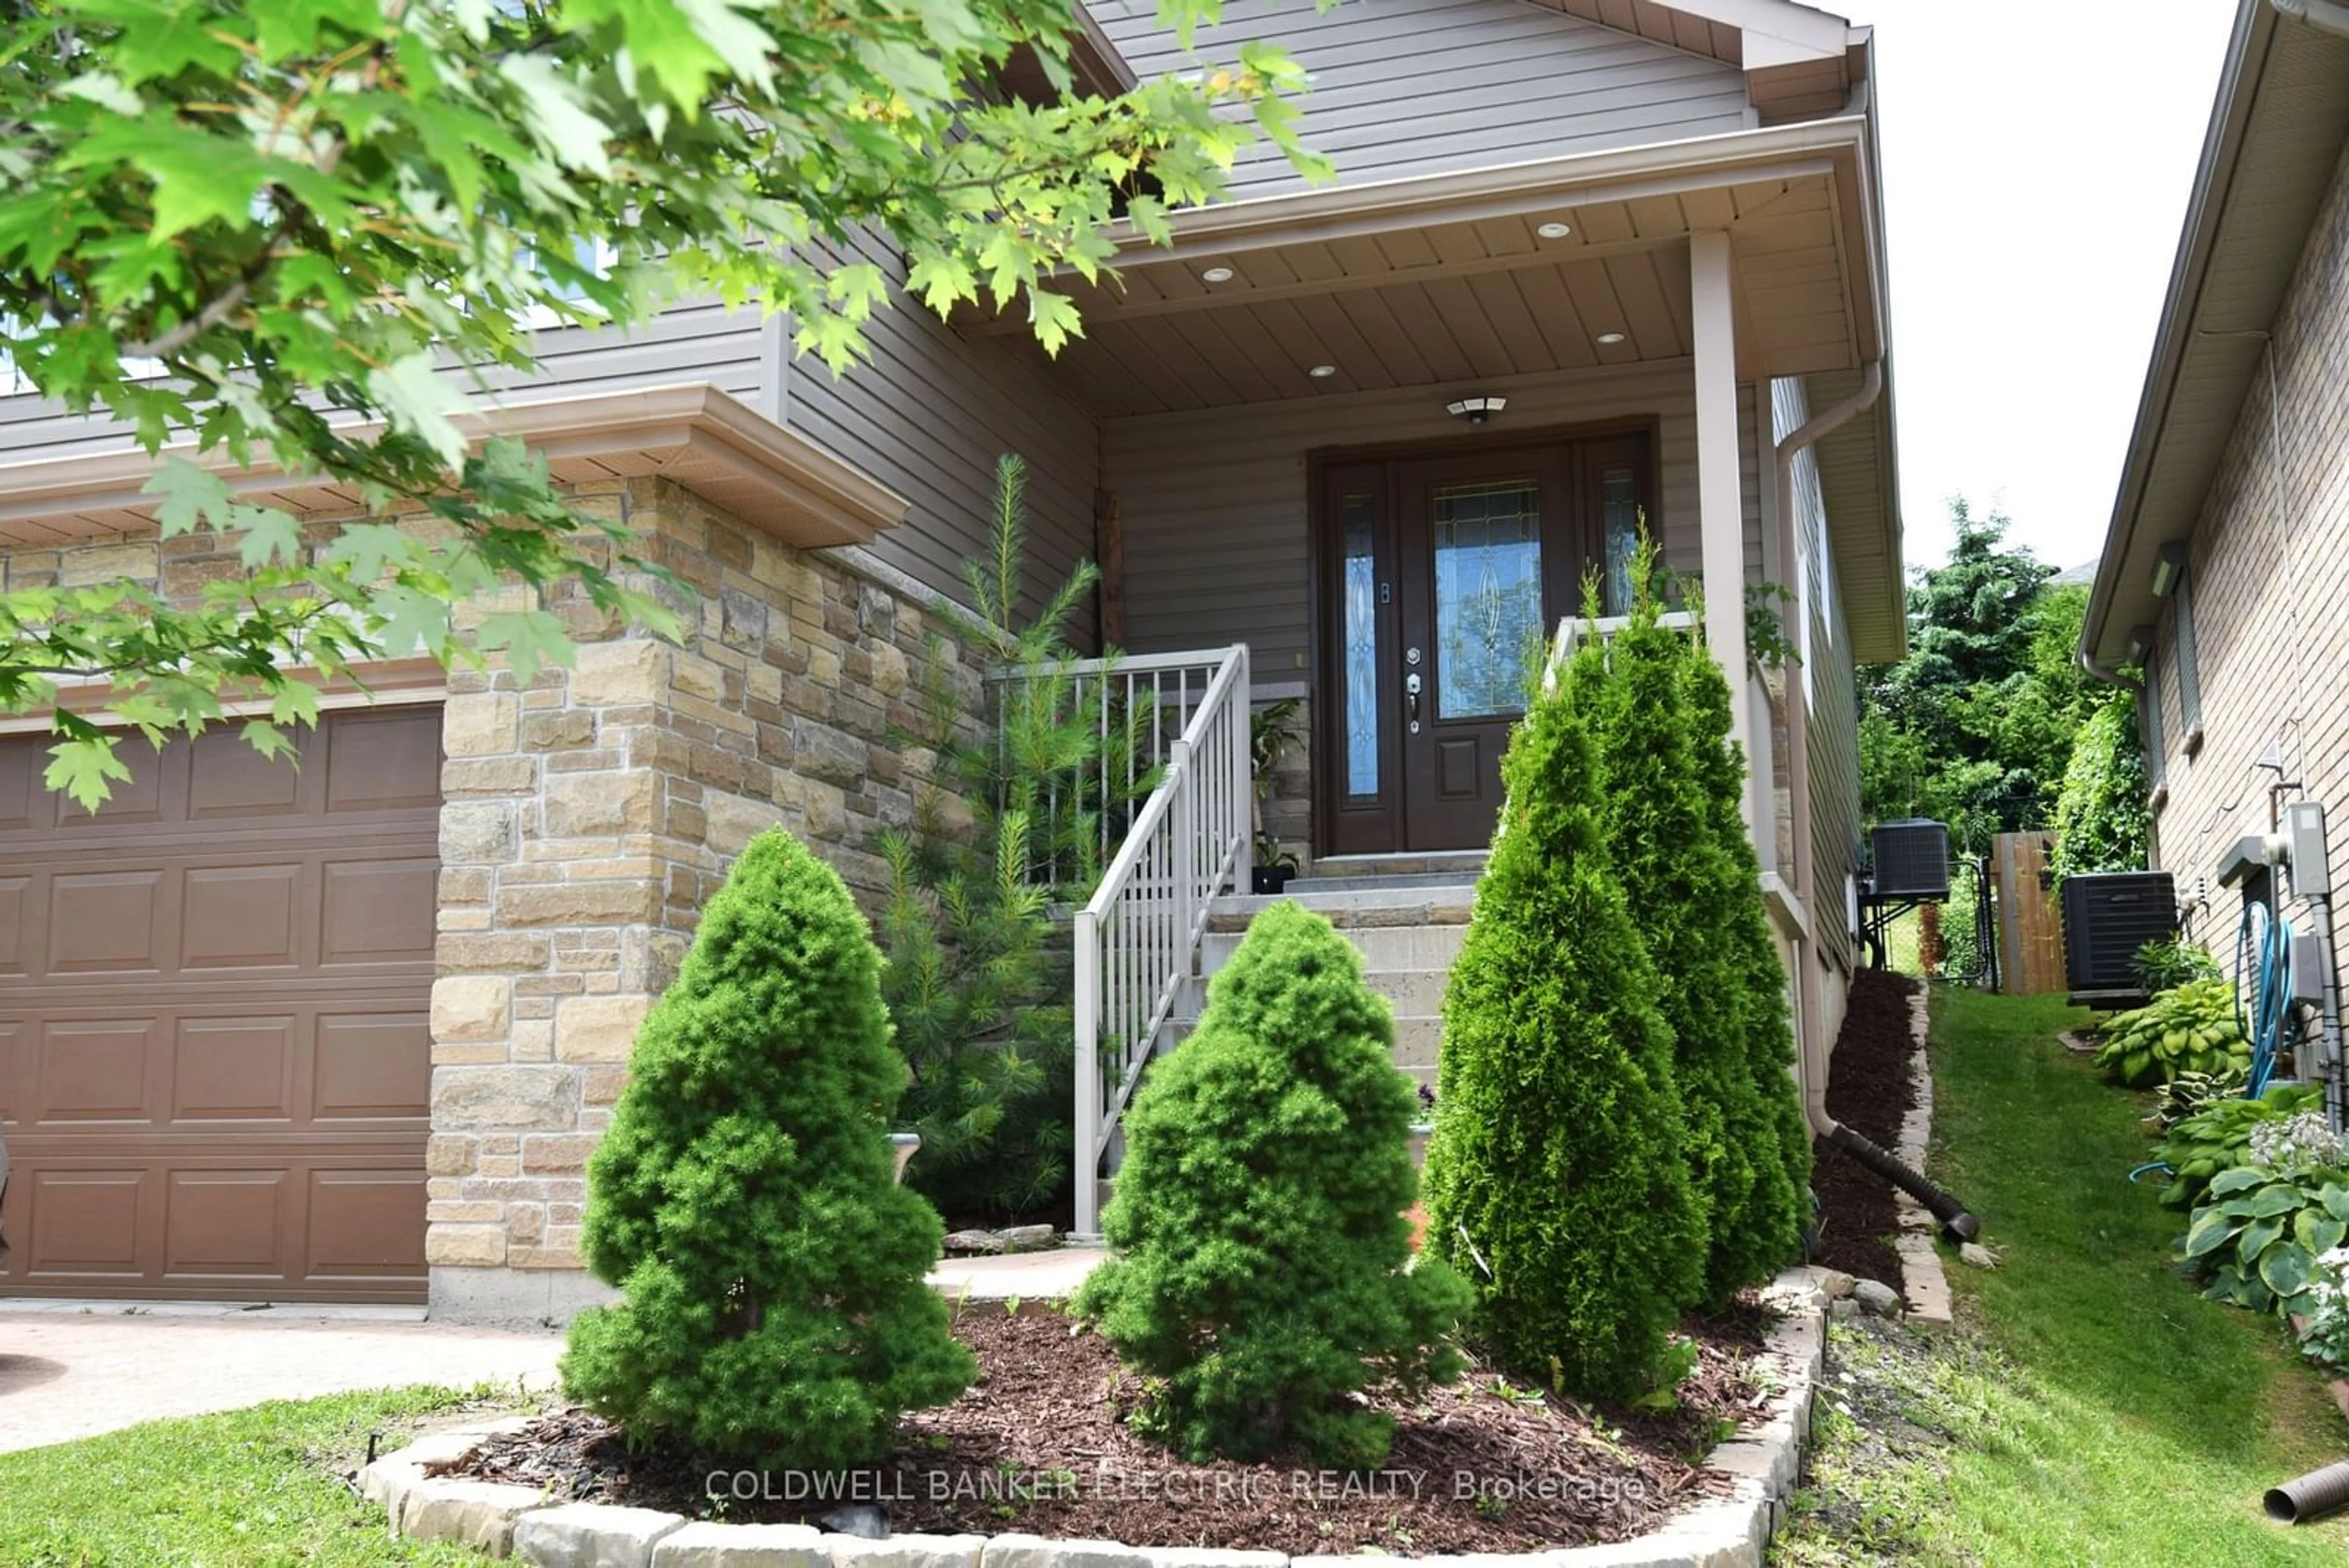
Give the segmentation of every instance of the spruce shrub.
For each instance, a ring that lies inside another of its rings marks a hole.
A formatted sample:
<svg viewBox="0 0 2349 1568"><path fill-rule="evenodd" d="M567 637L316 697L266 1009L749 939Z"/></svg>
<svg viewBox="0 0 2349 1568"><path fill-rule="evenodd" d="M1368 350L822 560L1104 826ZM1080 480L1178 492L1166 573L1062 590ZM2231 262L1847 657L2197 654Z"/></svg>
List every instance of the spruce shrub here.
<svg viewBox="0 0 2349 1568"><path fill-rule="evenodd" d="M974 1357L949 1336L947 1305L923 1281L941 1250L942 1222L924 1198L895 1184L886 1120L906 1082L878 988L879 956L838 874L779 829L753 839L706 908L680 973L643 1025L612 1126L590 1161L583 1241L589 1268L625 1297L575 1318L560 1370L566 1393L646 1438L660 1434L702 1452L818 1469L866 1460L885 1450L902 1412L951 1401L977 1374Z"/></svg>
<svg viewBox="0 0 2349 1568"><path fill-rule="evenodd" d="M1435 1123L1426 1166L1427 1244L1469 1278L1480 1295L1475 1324L1489 1351L1515 1376L1582 1394L1624 1398L1656 1382L1674 1323L1701 1289L1706 1232L1688 1183L1671 1034L1659 1010L1660 983L1609 859L1599 755L1566 681L1532 694L1503 761L1506 802L1468 931L1447 987Z"/></svg>
<svg viewBox="0 0 2349 1568"><path fill-rule="evenodd" d="M1662 986L1659 1006L1674 1039L1674 1073L1685 1115L1684 1158L1708 1236L1702 1299L1713 1305L1776 1272L1798 1246L1799 1212L1780 1147L1783 1130L1754 1061L1755 1007L1764 1002L1784 1014L1783 980L1768 999L1749 995L1755 973L1737 925L1764 917L1753 861L1733 795L1725 819L1716 808L1713 790L1727 774L1700 753L1712 742L1692 690L1691 662L1713 663L1692 638L1661 625L1656 553L1644 537L1635 556L1630 624L1609 641L1588 638L1569 667L1572 702L1588 715L1605 787L1601 805L1611 861ZM1778 1075L1784 1098L1794 1094L1782 1064Z"/></svg>
<svg viewBox="0 0 2349 1568"><path fill-rule="evenodd" d="M1365 985L1358 952L1320 917L1285 902L1257 917L1230 964L1216 976L1202 1023L1180 1048L1154 1066L1125 1116L1126 1157L1102 1225L1117 1255L1091 1276L1077 1302L1134 1370L1164 1381L1146 1411L1149 1427L1191 1458L1258 1459L1294 1444L1328 1464L1375 1467L1387 1454L1392 1422L1347 1397L1377 1386L1414 1388L1457 1376L1461 1362L1446 1338L1472 1302L1466 1284L1438 1260L1413 1263L1407 1210L1418 1186L1408 1146L1417 1096L1392 1062L1390 1007Z"/></svg>

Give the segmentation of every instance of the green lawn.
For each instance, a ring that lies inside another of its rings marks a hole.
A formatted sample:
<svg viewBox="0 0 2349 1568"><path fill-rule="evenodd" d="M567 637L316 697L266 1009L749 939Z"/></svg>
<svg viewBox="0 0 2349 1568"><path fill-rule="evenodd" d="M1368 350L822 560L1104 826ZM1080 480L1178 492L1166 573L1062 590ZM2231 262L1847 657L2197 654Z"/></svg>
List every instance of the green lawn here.
<svg viewBox="0 0 2349 1568"><path fill-rule="evenodd" d="M1859 1424L1830 1411L1821 1442L1819 1498L1844 1490L1840 1540L1800 1522L1773 1560L1802 1564L1868 1561L1858 1546L1924 1562L2013 1566L2340 1563L2349 1528L2338 1521L2288 1532L2261 1516L2261 1491L2297 1472L2349 1455L2349 1428L2276 1321L2203 1302L2168 1262L2178 1220L2124 1178L2147 1147L2137 1122L2145 1098L2108 1087L2052 1037L2082 1016L2054 998L2011 999L1940 987L1934 997L1935 1176L1978 1212L2007 1266L1992 1273L1949 1264L1960 1325L1954 1337L1838 1332L1838 1352L1864 1381L1873 1362L1909 1360L1895 1374L1897 1417Z"/></svg>
<svg viewBox="0 0 2349 1568"><path fill-rule="evenodd" d="M316 1564L336 1568L479 1563L480 1558L459 1549L392 1541L380 1508L360 1501L336 1476L356 1469L371 1430L383 1432L386 1450L402 1446L418 1428L480 1406L479 1395L441 1388L412 1388L337 1396L307 1402L274 1402L228 1414L154 1422L98 1438L0 1456L0 1564L19 1568L252 1568Z"/></svg>

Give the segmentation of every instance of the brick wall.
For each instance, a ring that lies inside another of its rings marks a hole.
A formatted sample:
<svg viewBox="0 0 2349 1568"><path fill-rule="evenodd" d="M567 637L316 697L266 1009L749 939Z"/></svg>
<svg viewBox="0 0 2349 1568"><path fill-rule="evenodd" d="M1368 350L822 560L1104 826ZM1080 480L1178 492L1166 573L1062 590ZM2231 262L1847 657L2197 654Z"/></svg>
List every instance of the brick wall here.
<svg viewBox="0 0 2349 1568"><path fill-rule="evenodd" d="M2173 602L2164 601L2156 620L2162 783L2155 821L2156 864L2177 874L2181 898L2191 902L2190 930L2230 952L2240 904L2215 877L2221 855L2240 836L2268 831L2270 774L2255 765L2271 745L2281 747L2287 777L2327 806L2334 886L2349 893L2349 687L2342 680L2349 659L2349 155L2344 155L2272 329L2273 399L2266 364L2256 377L2191 539L2187 570L2201 698L2202 744L2186 755Z"/></svg>

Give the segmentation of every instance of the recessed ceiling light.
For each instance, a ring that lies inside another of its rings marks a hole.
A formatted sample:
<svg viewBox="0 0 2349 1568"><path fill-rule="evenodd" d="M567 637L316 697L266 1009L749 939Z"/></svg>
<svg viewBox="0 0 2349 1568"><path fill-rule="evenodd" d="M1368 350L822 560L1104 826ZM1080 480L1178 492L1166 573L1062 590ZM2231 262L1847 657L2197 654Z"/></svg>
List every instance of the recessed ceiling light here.
<svg viewBox="0 0 2349 1568"><path fill-rule="evenodd" d="M1626 339L1626 334L1620 331L1607 331L1598 335L1596 340L1600 346L1612 346L1623 343Z"/></svg>
<svg viewBox="0 0 2349 1568"><path fill-rule="evenodd" d="M1201 275L1204 281L1212 284L1219 284L1231 281L1235 275L1233 268L1227 265L1214 265L1204 269Z"/></svg>
<svg viewBox="0 0 2349 1568"><path fill-rule="evenodd" d="M1552 221L1539 224L1536 230L1540 238L1556 240L1567 237L1571 234L1571 225L1564 222Z"/></svg>
<svg viewBox="0 0 2349 1568"><path fill-rule="evenodd" d="M1309 368L1308 374L1316 379L1327 379L1337 374L1337 367L1332 364L1319 364Z"/></svg>

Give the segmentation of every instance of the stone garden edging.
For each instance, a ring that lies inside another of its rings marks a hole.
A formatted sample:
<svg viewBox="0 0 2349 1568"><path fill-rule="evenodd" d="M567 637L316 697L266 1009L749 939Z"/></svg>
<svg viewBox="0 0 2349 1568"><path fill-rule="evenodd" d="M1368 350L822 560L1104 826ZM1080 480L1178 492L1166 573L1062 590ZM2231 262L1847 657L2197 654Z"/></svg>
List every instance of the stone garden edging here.
<svg viewBox="0 0 2349 1568"><path fill-rule="evenodd" d="M659 1511L587 1503L554 1504L533 1488L427 1474L432 1467L455 1463L484 1438L520 1430L526 1417L431 1434L367 1466L358 1476L361 1494L386 1508L395 1534L419 1540L450 1542L548 1568L1361 1568L1361 1559L1233 1549L1131 1547L1112 1542L1051 1540L1030 1534L853 1536L792 1524L732 1524L694 1521ZM1826 1298L1821 1271L1803 1266L1781 1274L1764 1293L1788 1314L1772 1330L1763 1360L1777 1364L1765 1418L1745 1424L1711 1454L1705 1469L1728 1481L1728 1492L1670 1519L1660 1531L1629 1542L1512 1554L1492 1553L1392 1560L1413 1568L1761 1568L1764 1548L1799 1471L1823 1362Z"/></svg>
<svg viewBox="0 0 2349 1568"><path fill-rule="evenodd" d="M1943 1262L1934 1243L1940 1222L1914 1198L1896 1189L1895 1198L1900 1229L1893 1243L1901 1263L1901 1291L1911 1314L1923 1321L1946 1324L1952 1321L1951 1301ZM1897 1157L1913 1171L1925 1172L1934 1105L1928 1051L1930 1022L1929 988L1920 984L1910 998L1913 1046L1910 1068L1912 1105L1900 1127Z"/></svg>

